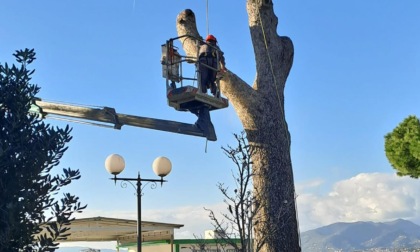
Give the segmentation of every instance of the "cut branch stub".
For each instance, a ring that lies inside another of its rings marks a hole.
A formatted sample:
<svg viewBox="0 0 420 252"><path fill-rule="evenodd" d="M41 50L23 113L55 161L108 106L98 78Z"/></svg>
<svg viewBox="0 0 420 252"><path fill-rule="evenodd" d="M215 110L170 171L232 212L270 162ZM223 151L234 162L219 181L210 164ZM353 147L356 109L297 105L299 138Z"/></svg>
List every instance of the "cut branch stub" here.
<svg viewBox="0 0 420 252"><path fill-rule="evenodd" d="M178 34L178 36L182 36L187 35L200 39L202 39L202 38L198 32L196 25L196 21L194 12L190 9L186 9L178 14L177 19L176 25ZM181 42L184 50L189 57L196 57L197 55L197 46L196 41L187 37L185 37L180 39Z"/></svg>

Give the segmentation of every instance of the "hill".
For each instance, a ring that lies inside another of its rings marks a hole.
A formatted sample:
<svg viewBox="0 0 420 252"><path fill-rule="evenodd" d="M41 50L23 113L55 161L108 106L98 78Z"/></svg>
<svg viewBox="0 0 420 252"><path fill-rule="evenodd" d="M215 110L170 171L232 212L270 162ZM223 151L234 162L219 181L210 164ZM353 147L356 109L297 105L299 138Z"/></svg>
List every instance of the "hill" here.
<svg viewBox="0 0 420 252"><path fill-rule="evenodd" d="M340 251L344 252L351 251L413 251L414 247L420 249L420 226L406 220L398 219L398 220L384 223L366 222L344 223L338 223L301 233L302 252L335 251ZM373 250L375 249L383 249L381 250ZM403 249L411 249L409 250L401 250Z"/></svg>

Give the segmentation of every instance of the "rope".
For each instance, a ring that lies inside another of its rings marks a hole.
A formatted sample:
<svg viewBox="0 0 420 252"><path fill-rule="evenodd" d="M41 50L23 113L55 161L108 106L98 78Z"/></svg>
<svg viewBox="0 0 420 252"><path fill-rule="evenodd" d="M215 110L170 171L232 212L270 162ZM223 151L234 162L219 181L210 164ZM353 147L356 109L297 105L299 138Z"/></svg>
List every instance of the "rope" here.
<svg viewBox="0 0 420 252"><path fill-rule="evenodd" d="M262 30L265 47L265 48L267 52L268 60L270 65L270 69L273 77L274 83L279 104L280 110L281 112L283 108L280 106L281 102L279 93L277 85L276 78L274 72L274 70L269 50L265 32L264 27L260 13L258 7L257 9L258 15Z"/></svg>
<svg viewBox="0 0 420 252"><path fill-rule="evenodd" d="M207 32L207 36L209 33L209 23L208 8L209 10L208 5L208 0L206 0L206 22Z"/></svg>

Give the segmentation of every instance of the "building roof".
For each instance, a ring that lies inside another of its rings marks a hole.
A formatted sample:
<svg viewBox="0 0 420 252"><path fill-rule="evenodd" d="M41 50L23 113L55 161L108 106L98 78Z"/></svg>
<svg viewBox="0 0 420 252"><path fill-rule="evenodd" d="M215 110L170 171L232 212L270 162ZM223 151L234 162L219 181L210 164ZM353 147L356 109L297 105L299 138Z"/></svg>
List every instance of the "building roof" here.
<svg viewBox="0 0 420 252"><path fill-rule="evenodd" d="M83 241L117 241L121 244L136 242L137 238L137 220L131 220L101 217L76 219L71 222L69 232L70 234L67 238L66 242ZM173 238L174 229L183 227L185 225L179 224L174 224L155 222L142 221L142 241L172 240Z"/></svg>

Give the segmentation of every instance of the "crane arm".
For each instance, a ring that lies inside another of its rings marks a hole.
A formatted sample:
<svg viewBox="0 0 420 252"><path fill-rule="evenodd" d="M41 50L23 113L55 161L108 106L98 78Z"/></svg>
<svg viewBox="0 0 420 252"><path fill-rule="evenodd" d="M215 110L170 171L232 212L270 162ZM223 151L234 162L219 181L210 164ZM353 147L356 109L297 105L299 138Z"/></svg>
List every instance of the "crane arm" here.
<svg viewBox="0 0 420 252"><path fill-rule="evenodd" d="M214 131L207 135L195 125L173 121L151 118L116 113L115 108L105 107L101 107L94 108L86 106L75 105L53 102L48 102L38 98L35 101L35 108L30 111L40 114L44 117L48 115L53 115L65 118L73 118L82 119L82 122L90 121L113 124L115 129L120 129L124 125L132 126L170 132L195 136L204 137L211 141L215 141L216 139Z"/></svg>

